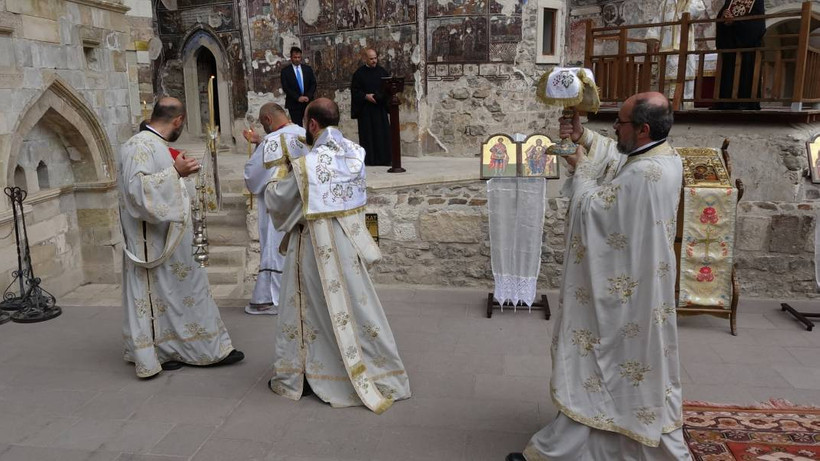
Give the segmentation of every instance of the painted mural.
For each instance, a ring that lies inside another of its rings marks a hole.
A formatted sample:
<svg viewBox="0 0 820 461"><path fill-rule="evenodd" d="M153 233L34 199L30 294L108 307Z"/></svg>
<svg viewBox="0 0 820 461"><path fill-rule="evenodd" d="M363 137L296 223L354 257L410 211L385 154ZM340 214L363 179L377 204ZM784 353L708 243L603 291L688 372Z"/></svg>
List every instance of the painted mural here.
<svg viewBox="0 0 820 461"><path fill-rule="evenodd" d="M376 0L376 5L377 23L381 25L404 24L411 23L415 24L417 20L417 4L416 0L405 0L401 1L391 0Z"/></svg>
<svg viewBox="0 0 820 461"><path fill-rule="evenodd" d="M476 62L487 61L489 52L488 34L486 17L477 16L469 17L455 17L428 19L427 50L427 56L428 62Z"/></svg>

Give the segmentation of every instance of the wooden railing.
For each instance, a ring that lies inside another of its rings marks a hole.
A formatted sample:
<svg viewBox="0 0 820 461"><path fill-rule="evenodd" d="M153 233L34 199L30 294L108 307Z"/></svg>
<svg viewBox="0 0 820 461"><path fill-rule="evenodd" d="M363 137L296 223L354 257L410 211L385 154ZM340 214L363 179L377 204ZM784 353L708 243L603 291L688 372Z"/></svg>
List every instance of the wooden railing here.
<svg viewBox="0 0 820 461"><path fill-rule="evenodd" d="M590 20L586 25L585 66L593 70L603 103L621 102L636 92L657 91L667 94L672 98L675 110L692 105L703 107L718 103L779 103L790 106L792 110L802 110L804 104L820 103L820 49L810 46L811 29L820 27L820 13L812 12L812 2L805 1L800 11L734 18L734 21L769 19L792 19L801 21L798 34L767 34L767 39L798 39L795 44L756 48L714 49L714 37L696 39L702 44L694 49L689 48L689 37L695 25L724 22L723 18L694 20L685 12L680 21L612 27L593 28ZM659 51L651 46L651 41L642 38L646 29L677 25L680 29L677 51ZM740 78L741 56L745 53L754 53L754 61L751 94L745 97L738 96ZM723 59L731 53L736 54L732 94L719 94ZM683 88L687 78L687 60L689 56L695 56L696 72L688 78L694 80L694 94L686 95ZM677 74L672 74L667 65L667 56L678 56ZM714 73L707 69L707 58L717 56ZM705 91L705 81L714 77L714 91ZM603 51L596 52L596 46ZM670 87L674 83L674 93Z"/></svg>

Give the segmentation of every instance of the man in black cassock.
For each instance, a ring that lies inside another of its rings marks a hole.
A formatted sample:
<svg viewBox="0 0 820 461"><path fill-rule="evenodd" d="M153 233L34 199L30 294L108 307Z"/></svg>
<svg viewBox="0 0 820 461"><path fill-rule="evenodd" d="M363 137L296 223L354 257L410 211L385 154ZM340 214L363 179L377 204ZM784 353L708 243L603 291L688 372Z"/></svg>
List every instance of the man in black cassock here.
<svg viewBox="0 0 820 461"><path fill-rule="evenodd" d="M737 21L732 20L744 16L755 16L765 14L764 0L726 0L717 17L727 19L716 24L716 48L720 50L724 49L753 48L762 47L763 38L766 28L764 19ZM758 89L758 94L752 95L755 59L755 51L749 51L740 53L741 60L737 99L756 97L760 95ZM722 60L719 85L720 91L720 98L732 98L734 82L734 74L737 56L735 52L721 53ZM760 110L760 102L723 102L714 104L713 109L724 110Z"/></svg>
<svg viewBox="0 0 820 461"><path fill-rule="evenodd" d="M382 77L388 77L389 73L382 67L378 65L378 55L374 49L368 48L365 52L365 65L361 66L353 75L351 85L352 102L351 106L352 118L358 120L359 144L366 150L365 165L371 165L390 166L391 162L390 132L388 118L388 104L390 96L382 90Z"/></svg>

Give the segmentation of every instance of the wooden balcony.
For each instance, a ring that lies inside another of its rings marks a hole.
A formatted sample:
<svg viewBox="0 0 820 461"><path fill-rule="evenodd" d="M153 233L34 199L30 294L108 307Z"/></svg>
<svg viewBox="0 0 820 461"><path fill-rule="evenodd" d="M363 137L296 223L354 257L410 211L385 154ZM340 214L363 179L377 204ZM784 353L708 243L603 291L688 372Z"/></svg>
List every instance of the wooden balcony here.
<svg viewBox="0 0 820 461"><path fill-rule="evenodd" d="M808 122L820 120L820 13L812 10L812 2L806 0L799 11L735 18L734 21L766 19L768 27L762 48L715 49L715 37L700 37L695 40L695 50L690 47L690 35L696 27L703 29L725 19L706 19L692 20L688 13L683 14L680 21L595 28L591 21L587 21L585 66L593 70L599 89L604 113L637 92L658 91L671 97L675 110L682 114L693 111L701 121L705 111L720 103L760 104L761 110L734 111L743 119L757 119L768 114L778 114L793 122ZM649 28L679 26L678 43L673 51L660 51L643 37ZM738 94L742 54L754 56L751 96L741 98ZM732 94L719 94L723 60L732 53L736 56ZM687 77L694 82L694 90L687 95L683 87ZM677 56L677 69L669 69L667 56ZM687 73L687 58L694 56L695 71ZM727 115L725 111L711 111L715 117Z"/></svg>

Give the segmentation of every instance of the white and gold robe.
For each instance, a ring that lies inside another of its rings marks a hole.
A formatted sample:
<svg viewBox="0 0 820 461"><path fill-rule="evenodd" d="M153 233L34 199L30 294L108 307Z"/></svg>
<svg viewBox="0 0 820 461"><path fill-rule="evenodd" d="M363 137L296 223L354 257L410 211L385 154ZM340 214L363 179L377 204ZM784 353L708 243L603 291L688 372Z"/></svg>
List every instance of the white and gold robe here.
<svg viewBox="0 0 820 461"><path fill-rule="evenodd" d="M125 310L124 328L125 360L135 363L138 377L149 377L160 372L162 363L173 360L195 365L206 365L218 362L234 349L210 292L206 271L195 263L192 256L192 226L190 222L190 199L185 180L179 178L166 142L151 131L142 131L125 142L118 159L120 215L126 250L123 261L122 303Z"/></svg>
<svg viewBox="0 0 820 461"><path fill-rule="evenodd" d="M276 336L274 373L269 386L276 393L296 401L301 397L305 378L319 398L334 407L365 405L378 415L388 409L394 401L411 397L409 382L387 319L367 271L367 265L380 259L380 252L365 227L364 149L341 137L335 128L329 128L318 137L310 153L292 161L293 171L280 181L271 183L266 190L266 202L276 228L287 233L285 240L287 248Z"/></svg>
<svg viewBox="0 0 820 461"><path fill-rule="evenodd" d="M683 13L689 12L691 20L702 19L708 19L708 8L703 0L662 0L658 14L651 23L672 22L680 21ZM659 40L659 52L680 52L681 26L664 26L647 29L645 39ZM660 77L665 79L665 91L668 97L673 97L678 73L679 56L675 54L667 55L666 62L665 75ZM694 98L694 86L698 65L698 55L688 54L686 62L686 67L684 93L684 98ZM699 25L690 28L687 45L689 51L696 50L696 36L703 28Z"/></svg>
<svg viewBox="0 0 820 461"><path fill-rule="evenodd" d="M618 154L615 141L586 130L581 142L589 151L565 186L565 192L571 198L567 221L567 242L560 308L557 314L552 346L551 396L560 413L555 421L533 437L525 452L527 460L643 460L685 459L687 451L682 439L682 404L675 311L675 257L673 246L682 178L681 158L665 141L642 153L630 156Z"/></svg>
<svg viewBox="0 0 820 461"><path fill-rule="evenodd" d="M289 124L277 130L267 134L258 146L245 166L244 173L245 184L249 192L256 196L258 213L258 227L260 247L260 265L250 303L256 305L273 305L278 306L281 283L281 276L284 265L284 256L278 250L284 234L274 227L265 204L265 188L271 180L281 179L288 170L283 166L275 166L268 164L264 161L266 150L279 149L294 141L300 145L299 137L304 137L306 131L301 127L294 124Z"/></svg>

